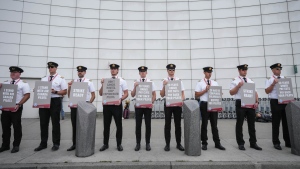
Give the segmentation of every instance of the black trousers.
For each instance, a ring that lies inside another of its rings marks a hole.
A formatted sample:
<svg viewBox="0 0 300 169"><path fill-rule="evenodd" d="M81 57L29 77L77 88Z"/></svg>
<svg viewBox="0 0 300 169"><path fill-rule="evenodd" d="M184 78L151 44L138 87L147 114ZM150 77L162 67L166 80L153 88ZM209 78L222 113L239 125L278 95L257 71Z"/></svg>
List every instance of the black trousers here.
<svg viewBox="0 0 300 169"><path fill-rule="evenodd" d="M203 145L207 145L208 144L207 141L208 139L207 135L207 131L208 119L210 119L211 128L213 137L213 141L215 142L215 145L219 145L220 143L220 142L217 125L218 116L218 112L207 112L207 102L200 102L200 109L202 116L201 134L201 140Z"/></svg>
<svg viewBox="0 0 300 169"><path fill-rule="evenodd" d="M252 145L256 144L257 140L256 138L255 121L255 109L247 108L242 108L241 106L241 102L240 100L236 100L236 117L237 115L236 122L236 140L238 145L244 145L245 143L244 139L243 138L243 124L246 116L247 120L248 128L248 132L250 137L249 139L250 145Z"/></svg>
<svg viewBox="0 0 300 169"><path fill-rule="evenodd" d="M165 116L165 127L164 129L165 141L168 146L170 144L171 134L171 123L172 113L174 117L175 128L175 132L176 140L177 144L181 144L181 121L182 107L168 107L164 106Z"/></svg>
<svg viewBox="0 0 300 169"><path fill-rule="evenodd" d="M139 144L140 144L141 140L141 134L142 120L144 114L145 126L146 131L145 134L146 144L148 144L150 143L151 129L151 117L152 109L148 108L135 108L136 122L136 132L135 130L136 136L136 143Z"/></svg>
<svg viewBox="0 0 300 169"><path fill-rule="evenodd" d="M122 141L122 104L118 105L104 105L103 108L103 115L104 133L103 131L104 137L104 144L108 146L110 133L110 127L112 118L113 116L116 126L117 130L116 131L116 137L117 145L121 145Z"/></svg>
<svg viewBox="0 0 300 169"><path fill-rule="evenodd" d="M19 146L21 141L22 135L22 130L21 119L23 107L20 107L17 112L6 111L2 111L1 117L2 131L3 129L2 138L3 140L2 147L4 147L10 148L11 126L12 125L13 125L14 131L14 137L13 146Z"/></svg>
<svg viewBox="0 0 300 169"><path fill-rule="evenodd" d="M77 113L77 108L71 108L71 116L72 130L72 137L73 145L76 146L76 127Z"/></svg>
<svg viewBox="0 0 300 169"><path fill-rule="evenodd" d="M278 104L278 99L271 99L270 101L272 116L272 140L274 145L276 144L280 144L279 135L280 121L282 120L283 139L287 145L290 145L290 140L288 128L285 109L286 105L287 104Z"/></svg>
<svg viewBox="0 0 300 169"><path fill-rule="evenodd" d="M51 98L50 108L40 108L39 111L40 122L41 136L41 141L40 145L43 146L47 146L48 137L49 123L51 117L52 127L52 141L54 145L60 145L60 139L61 135L60 130L60 112L62 105L60 96L56 98Z"/></svg>

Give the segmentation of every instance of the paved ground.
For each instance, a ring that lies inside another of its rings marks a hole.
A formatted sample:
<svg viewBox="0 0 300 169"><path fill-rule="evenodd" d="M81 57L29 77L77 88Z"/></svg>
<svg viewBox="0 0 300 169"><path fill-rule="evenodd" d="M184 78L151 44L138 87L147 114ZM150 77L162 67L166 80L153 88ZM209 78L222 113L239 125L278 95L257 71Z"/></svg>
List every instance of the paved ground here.
<svg viewBox="0 0 300 169"><path fill-rule="evenodd" d="M166 153L163 149L165 145L163 130L164 130L164 119L152 119L152 128L151 143L152 151L145 151L145 141L142 137L142 146L140 151L134 152L135 143L135 119L129 119L123 120L123 143L124 151L121 152L117 151L116 146L115 134L116 130L114 123L112 121L109 149L101 153L98 149L102 146L103 136L103 123L101 118L97 118L96 135L96 141L95 154L89 157L81 158L75 156L75 151L70 152L66 151L72 144L71 139L71 120L68 118L61 121L61 145L59 150L55 152L51 151L52 144L51 137L51 126L49 130L50 132L48 148L39 152L33 150L39 145L40 141L39 119L22 119L23 129L23 137L20 148L20 152L13 154L8 151L0 153L0 168L5 168L13 166L35 165L42 164L55 165L60 164L64 165L68 164L73 166L90 165L97 163L111 163L126 162L126 164L136 163L140 163L144 165L150 162L164 166L166 161L168 167L178 163L192 162L190 164L194 162L203 162L202 165L208 162L215 162L212 164L226 163L238 164L242 161L244 166L248 163L254 164L257 163L267 163L272 162L278 164L296 164L300 169L300 156L293 155L290 148L283 147L282 151L274 150L271 139L271 123L256 123L258 145L262 147L264 151L258 151L250 148L248 140L247 123L244 124L244 134L246 151L242 151L238 150L235 138L235 120L225 119L219 120L219 131L222 145L226 147L226 151L222 151L215 148L212 139L210 127L209 128L209 143L207 151L202 151L200 156L193 157L185 155L184 153L176 149L174 130L174 125L172 125L172 132L171 151ZM144 127L143 125L142 136L144 136ZM283 142L282 135L280 140ZM184 139L181 143L184 145ZM2 128L0 133L2 136ZM0 142L2 144L2 139Z"/></svg>

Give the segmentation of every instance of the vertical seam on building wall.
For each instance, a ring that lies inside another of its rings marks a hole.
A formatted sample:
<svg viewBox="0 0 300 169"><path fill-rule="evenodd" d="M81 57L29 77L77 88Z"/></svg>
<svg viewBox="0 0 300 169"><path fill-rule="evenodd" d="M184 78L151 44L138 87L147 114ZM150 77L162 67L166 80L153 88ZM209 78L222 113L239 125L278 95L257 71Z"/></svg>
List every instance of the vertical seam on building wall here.
<svg viewBox="0 0 300 169"><path fill-rule="evenodd" d="M23 16L24 12L24 4L25 6L24 1L25 0L21 1L23 2L22 11L22 16L21 21L20 25L21 23L20 36L19 46L18 55L18 61L17 65L19 66L20 54L21 47L20 49L21 46L22 32Z"/></svg>
<svg viewBox="0 0 300 169"><path fill-rule="evenodd" d="M51 27L50 29L51 21L51 16L52 4L52 0L50 2L50 6L49 4L50 8L49 18L48 27L48 36L46 37L48 37L47 52L47 63L49 60L49 53L50 39L50 31ZM45 65L46 73L45 75L47 75L47 68ZM46 63L45 64L46 66Z"/></svg>
<svg viewBox="0 0 300 169"><path fill-rule="evenodd" d="M188 19L189 25L189 30L188 28L189 32L189 36L190 46L190 51L189 49L190 53L190 69L191 75L190 73L191 77L190 75L191 84L190 89L191 89L190 93L191 92L190 94L192 94L189 96L193 97L193 95L192 90L193 92L192 85L193 87L192 83L193 85L192 81L193 77L192 79L192 60L191 56L192 50L191 44L192 46L191 33L191 25L190 21L191 23L190 18L190 0L188 0L188 11L189 21Z"/></svg>
<svg viewBox="0 0 300 169"><path fill-rule="evenodd" d="M212 8L213 4L212 5L212 0L211 1L211 15L212 29L212 37L213 41L212 45L214 46L212 46L213 52L213 61L214 61L213 65L214 63L213 67L215 68L215 64L216 60L215 56L215 52L214 39L215 41L214 35L214 31L213 16L213 12ZM216 71L212 71L214 72L215 82L216 80Z"/></svg>
<svg viewBox="0 0 300 169"><path fill-rule="evenodd" d="M123 73L124 67L125 65L123 63L123 59L124 45L123 46L124 42L124 20L123 13L124 15L123 11L124 7L123 6L123 1L121 2L122 4L122 40L121 55L121 61L120 66L121 64L121 71L122 69L121 73L121 77L123 77Z"/></svg>
<svg viewBox="0 0 300 169"><path fill-rule="evenodd" d="M289 31L290 36L291 46L292 53L293 63L293 68L294 70L295 61L294 57L293 42L292 37L291 33L292 35L290 23L289 6L288 8L289 2L286 0L287 10L289 24L289 28L290 32ZM297 82L297 78L295 73L294 72L295 83L297 98L299 97L298 94L298 92L297 87L298 89Z"/></svg>
<svg viewBox="0 0 300 169"><path fill-rule="evenodd" d="M97 62L98 60L97 66L98 64L96 71L97 71L96 76L97 76L96 79L97 88L96 91L98 90L99 92L100 86L98 86L98 80L100 80L101 82L102 78L98 79L99 71L100 55L100 34L101 28L100 30L101 26L101 4L102 0L100 0L99 3L99 23L98 38L98 58ZM98 97L95 98L96 107L98 108L98 103L100 106L101 102L98 99Z"/></svg>
<svg viewBox="0 0 300 169"><path fill-rule="evenodd" d="M169 51L168 53L169 49L169 45L168 47L169 42L169 38L168 33L169 33L168 20L168 0L166 0L166 18L167 32L166 30L167 34L167 44L166 48L168 49L166 49L167 55L167 64L169 64L169 59L168 55Z"/></svg>
<svg viewBox="0 0 300 169"><path fill-rule="evenodd" d="M234 0L234 4L235 18L236 26L235 27L236 29L237 43L238 59L239 66L241 64L240 59L240 53L239 42L238 27L236 9L237 11L236 4L236 0Z"/></svg>
<svg viewBox="0 0 300 169"><path fill-rule="evenodd" d="M144 0L144 65L149 67L149 65L146 65L146 0Z"/></svg>
<svg viewBox="0 0 300 169"><path fill-rule="evenodd" d="M264 53L265 67L265 77L267 78L268 77L267 72L267 64L265 50L265 44L264 37L264 33L263 29L264 31L263 22L262 16L263 17L262 13L261 4L261 0L259 0L260 6L259 4L260 8L260 14L261 20L262 34L263 48Z"/></svg>
<svg viewBox="0 0 300 169"><path fill-rule="evenodd" d="M77 25L76 24L77 17L76 19L77 13L77 0L76 0L75 15L75 23L74 27L75 25L74 30L74 34L73 41L74 39L73 48L73 64L72 68L74 68L75 60L75 43L76 29ZM72 75L72 79L74 76L73 72L74 72L73 70L72 73L71 72Z"/></svg>

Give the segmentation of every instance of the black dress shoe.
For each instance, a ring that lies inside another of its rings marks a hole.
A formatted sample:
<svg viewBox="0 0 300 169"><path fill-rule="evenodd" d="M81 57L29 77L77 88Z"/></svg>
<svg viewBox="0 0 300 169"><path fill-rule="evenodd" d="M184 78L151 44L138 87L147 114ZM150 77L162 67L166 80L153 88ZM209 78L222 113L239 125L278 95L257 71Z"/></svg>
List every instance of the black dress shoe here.
<svg viewBox="0 0 300 169"><path fill-rule="evenodd" d="M135 151L139 151L140 149L140 144L136 144Z"/></svg>
<svg viewBox="0 0 300 169"><path fill-rule="evenodd" d="M225 147L224 147L220 144L216 145L215 144L215 148L222 150L226 150Z"/></svg>
<svg viewBox="0 0 300 169"><path fill-rule="evenodd" d="M59 145L53 145L52 149L53 151L57 151L59 149Z"/></svg>
<svg viewBox="0 0 300 169"><path fill-rule="evenodd" d="M170 146L168 145L167 144L164 148L165 151L170 151Z"/></svg>
<svg viewBox="0 0 300 169"><path fill-rule="evenodd" d="M184 151L185 150L183 146L181 144L177 144L176 148L180 150L180 151Z"/></svg>
<svg viewBox="0 0 300 169"><path fill-rule="evenodd" d="M146 144L146 151L150 151L151 149L151 148L150 144Z"/></svg>
<svg viewBox="0 0 300 169"><path fill-rule="evenodd" d="M47 146L41 146L40 144L40 146L34 149L34 151L40 151L47 148Z"/></svg>
<svg viewBox="0 0 300 169"><path fill-rule="evenodd" d="M68 149L67 150L67 151L71 151L76 149L76 147L77 146L73 145Z"/></svg>
<svg viewBox="0 0 300 169"><path fill-rule="evenodd" d="M1 147L0 150L0 152L6 151L10 149L9 147Z"/></svg>
<svg viewBox="0 0 300 169"><path fill-rule="evenodd" d="M100 149L99 151L103 151L109 148L109 146L104 144Z"/></svg>
<svg viewBox="0 0 300 169"><path fill-rule="evenodd" d="M251 148L258 150L262 150L263 149L256 144L252 144L254 145L250 145L250 149Z"/></svg>
<svg viewBox="0 0 300 169"><path fill-rule="evenodd" d="M279 145L281 144L276 144L275 143L274 148L278 150L282 150L281 146Z"/></svg>
<svg viewBox="0 0 300 169"><path fill-rule="evenodd" d="M207 150L207 145L202 145L202 150Z"/></svg>
<svg viewBox="0 0 300 169"><path fill-rule="evenodd" d="M238 146L239 150L246 150L244 146L245 145L240 145Z"/></svg>
<svg viewBox="0 0 300 169"><path fill-rule="evenodd" d="M118 145L117 148L118 151L123 151L123 149L122 145Z"/></svg>
<svg viewBox="0 0 300 169"><path fill-rule="evenodd" d="M16 146L12 148L14 149L11 150L11 153L15 153L19 152L19 148L20 147Z"/></svg>

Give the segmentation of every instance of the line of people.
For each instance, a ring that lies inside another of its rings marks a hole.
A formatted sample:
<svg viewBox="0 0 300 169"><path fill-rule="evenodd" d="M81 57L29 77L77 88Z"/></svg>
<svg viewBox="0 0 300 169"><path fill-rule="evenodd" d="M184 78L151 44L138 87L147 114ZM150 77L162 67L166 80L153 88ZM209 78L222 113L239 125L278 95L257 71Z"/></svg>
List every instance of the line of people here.
<svg viewBox="0 0 300 169"><path fill-rule="evenodd" d="M78 78L67 83L63 77L57 73L58 64L54 62L48 62L49 75L40 80L52 82L51 101L50 108L39 108L40 126L40 133L41 141L39 145L34 151L40 151L47 148L49 124L50 118L52 123L52 140L53 144L52 151L59 150L61 133L60 132L60 113L62 106L61 97L67 94L70 95L70 89L73 82L84 82L88 83L88 93L86 101L92 103L95 98L95 88L91 80L85 78L87 67L83 66L77 66ZM14 131L14 139L12 153L18 152L22 136L22 130L21 119L23 107L22 106L30 97L30 88L27 82L20 79L21 73L23 73L23 69L16 66L9 67L11 80L7 80L3 84L11 84L18 85L17 97L15 111L2 111L1 117L2 131L3 129L1 152L5 151L10 149L11 125L13 125ZM245 150L242 129L245 117L247 118L250 147L257 150L263 150L257 144L255 125L255 110L258 106L258 95L256 91L256 102L253 108L245 108L241 107L241 92L240 88L246 83L254 83L247 75L248 65L245 64L237 66L239 75L230 84L230 95L233 95L236 101L236 110L237 114L236 125L236 141L240 150ZM211 86L218 86L217 82L211 79L211 75L213 71L213 67L203 67L204 78L198 81L195 90L195 98L200 97L200 110L202 117L201 133L202 149L207 151L207 130L208 120L210 120L215 148L225 150L220 141L217 124L218 112L207 112L208 92ZM282 119L283 131L283 136L286 147L291 147L286 118L285 104L278 104L278 98L275 86L278 82L278 78L285 78L281 74L282 67L279 62L270 66L273 74L266 82L265 91L271 99L271 109L273 117L272 124L272 139L274 148L280 150L282 149L279 138L279 130L280 122ZM111 78L116 78L120 79L119 91L120 105L103 105L103 123L104 127L103 136L104 134L103 145L99 151L104 151L109 148L110 126L113 117L117 128L116 133L117 151L123 151L122 142L122 101L128 97L128 91L127 82L122 78L118 76L120 66L117 64L110 64L110 68ZM167 107L164 104L165 120L164 135L166 144L164 148L165 151L170 151L171 129L171 119L173 114L175 126L176 148L181 151L185 151L181 143L181 121L182 107ZM135 151L139 151L141 147L141 131L142 119L144 115L146 129L145 138L147 151L151 150L150 142L151 132L151 108L135 108L136 118L136 142ZM138 69L140 77L136 80L130 93L132 97L136 97L137 82L152 82L152 103L156 100L156 94L153 82L147 76L148 67L141 65ZM165 87L169 81L180 80L175 74L176 64L168 64L166 67L168 76L161 81L160 92L161 97L165 97ZM72 137L73 145L67 150L70 151L76 149L76 120L77 108L71 108ZM99 95L103 96L103 87L104 79L101 79L102 86L99 90ZM182 100L185 99L183 82L181 81ZM0 83L1 88L3 83Z"/></svg>

